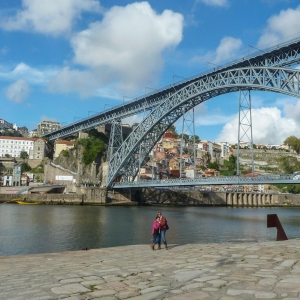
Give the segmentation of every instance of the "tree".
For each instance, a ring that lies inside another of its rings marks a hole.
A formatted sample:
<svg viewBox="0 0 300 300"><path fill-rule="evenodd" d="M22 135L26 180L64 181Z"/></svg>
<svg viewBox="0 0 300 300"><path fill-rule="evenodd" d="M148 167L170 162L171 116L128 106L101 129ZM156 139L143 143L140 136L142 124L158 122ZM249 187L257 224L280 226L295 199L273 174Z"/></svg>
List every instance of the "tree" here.
<svg viewBox="0 0 300 300"><path fill-rule="evenodd" d="M25 162L21 164L21 166L22 172L26 172L31 170L31 167Z"/></svg>
<svg viewBox="0 0 300 300"><path fill-rule="evenodd" d="M280 163L280 166L284 173L288 174L292 174L292 173L300 170L300 162L297 161L297 158L288 156L290 157L282 157L279 159Z"/></svg>
<svg viewBox="0 0 300 300"><path fill-rule="evenodd" d="M294 136L291 136L287 138L284 142L284 144L289 146L290 147L299 154L300 152L300 139Z"/></svg>
<svg viewBox="0 0 300 300"><path fill-rule="evenodd" d="M191 135L189 141L189 142L193 143L194 141L194 136L195 138L195 143L199 143L201 141L198 135L193 135L195 136Z"/></svg>
<svg viewBox="0 0 300 300"><path fill-rule="evenodd" d="M28 159L29 157L28 153L25 151L21 151L20 156L21 159Z"/></svg>
<svg viewBox="0 0 300 300"><path fill-rule="evenodd" d="M188 143L189 141L189 135L184 133L185 134L181 135L185 143Z"/></svg>
<svg viewBox="0 0 300 300"><path fill-rule="evenodd" d="M229 156L229 160L224 160L223 170L221 171L221 175L228 176L236 175L237 159L237 157L232 154Z"/></svg>
<svg viewBox="0 0 300 300"><path fill-rule="evenodd" d="M84 148L82 160L85 165L88 165L94 162L99 154L103 151L105 147L105 143L100 139L96 137L92 136L86 139L82 139L78 141L78 144L82 145Z"/></svg>
<svg viewBox="0 0 300 300"><path fill-rule="evenodd" d="M209 170L210 169L214 169L219 170L219 166L220 167L218 163L219 162L214 161L216 162L209 162L208 165Z"/></svg>
<svg viewBox="0 0 300 300"><path fill-rule="evenodd" d="M11 156L10 155L6 153L5 156L6 158L10 158Z"/></svg>

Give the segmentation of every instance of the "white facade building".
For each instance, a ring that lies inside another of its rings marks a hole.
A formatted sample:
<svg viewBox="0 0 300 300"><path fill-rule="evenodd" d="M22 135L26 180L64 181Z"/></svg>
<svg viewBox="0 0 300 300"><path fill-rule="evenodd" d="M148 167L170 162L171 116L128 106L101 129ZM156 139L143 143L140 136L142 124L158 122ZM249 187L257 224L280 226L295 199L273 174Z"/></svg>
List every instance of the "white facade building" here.
<svg viewBox="0 0 300 300"><path fill-rule="evenodd" d="M5 157L6 153L7 154L11 157L20 157L20 153L24 150L28 154L30 159L34 159L34 149L35 143L36 141L40 141L42 139L32 138L17 137L5 136L0 136L0 157Z"/></svg>
<svg viewBox="0 0 300 300"><path fill-rule="evenodd" d="M229 154L230 152L230 144L227 142L222 142L218 143L221 145L221 157L223 158Z"/></svg>

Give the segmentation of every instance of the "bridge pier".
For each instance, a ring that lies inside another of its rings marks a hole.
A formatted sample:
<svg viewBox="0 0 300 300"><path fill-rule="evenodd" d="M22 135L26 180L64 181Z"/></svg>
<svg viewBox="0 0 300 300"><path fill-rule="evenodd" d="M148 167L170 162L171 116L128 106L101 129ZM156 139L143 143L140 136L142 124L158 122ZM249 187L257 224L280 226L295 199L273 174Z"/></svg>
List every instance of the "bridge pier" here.
<svg viewBox="0 0 300 300"><path fill-rule="evenodd" d="M249 206L257 206L269 204L273 204L275 198L274 195L269 194L251 193L242 193L228 192L225 197L226 205L229 206L244 206L242 205Z"/></svg>
<svg viewBox="0 0 300 300"><path fill-rule="evenodd" d="M242 200L243 198L242 205L248 205L248 194L245 194L244 192L243 196Z"/></svg>
<svg viewBox="0 0 300 300"><path fill-rule="evenodd" d="M226 205L231 206L233 205L233 197L232 193L227 193L226 198Z"/></svg>

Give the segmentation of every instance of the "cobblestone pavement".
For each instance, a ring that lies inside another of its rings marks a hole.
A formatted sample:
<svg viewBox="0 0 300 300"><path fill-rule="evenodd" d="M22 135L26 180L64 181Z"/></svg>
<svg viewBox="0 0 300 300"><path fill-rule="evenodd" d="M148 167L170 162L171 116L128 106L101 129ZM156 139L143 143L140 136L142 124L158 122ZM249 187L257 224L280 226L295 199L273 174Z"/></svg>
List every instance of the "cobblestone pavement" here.
<svg viewBox="0 0 300 300"><path fill-rule="evenodd" d="M187 300L200 299L282 299L291 300L300 298L300 239L295 239L282 242L273 242L238 244L200 244L174 245L168 250L152 251L148 245L129 246L49 254L0 257L0 300L21 300L28 299L32 300L55 299L80 300L99 299L105 300L126 299L146 300L151 299Z"/></svg>

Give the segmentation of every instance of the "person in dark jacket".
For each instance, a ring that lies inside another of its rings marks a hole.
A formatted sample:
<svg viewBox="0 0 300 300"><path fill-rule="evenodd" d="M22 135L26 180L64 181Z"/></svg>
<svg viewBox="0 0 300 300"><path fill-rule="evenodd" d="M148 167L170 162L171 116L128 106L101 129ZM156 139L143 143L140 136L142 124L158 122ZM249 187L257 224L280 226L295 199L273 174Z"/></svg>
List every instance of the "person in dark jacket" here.
<svg viewBox="0 0 300 300"><path fill-rule="evenodd" d="M169 249L167 245L166 237L165 236L167 228L167 219L162 215L160 211L157 212L157 217L159 217L160 223L160 239L158 243L158 249L156 250L160 250L161 248L161 240L163 241L166 250L170 250Z"/></svg>

